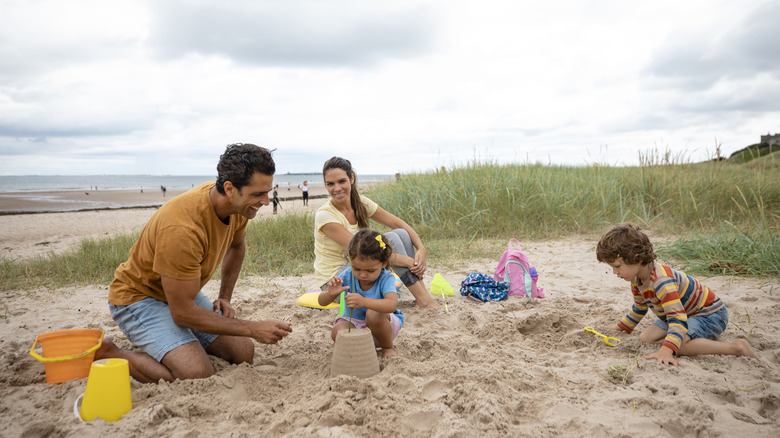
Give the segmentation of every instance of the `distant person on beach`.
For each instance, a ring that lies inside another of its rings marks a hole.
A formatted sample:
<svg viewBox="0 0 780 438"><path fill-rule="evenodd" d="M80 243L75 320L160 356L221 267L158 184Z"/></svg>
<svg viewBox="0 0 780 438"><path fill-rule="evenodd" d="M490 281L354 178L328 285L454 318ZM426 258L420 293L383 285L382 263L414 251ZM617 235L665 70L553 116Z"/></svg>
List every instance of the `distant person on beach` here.
<svg viewBox="0 0 780 438"><path fill-rule="evenodd" d="M278 195L278 184L274 186L273 191L272 204L273 202L273 214L277 214L277 207L278 207L280 203Z"/></svg>
<svg viewBox="0 0 780 438"><path fill-rule="evenodd" d="M334 156L323 165L323 177L330 199L317 210L315 217L315 257L314 266L317 284L325 291L331 278L337 276L349 266L346 249L354 234L360 229L369 228L369 218L393 230L384 234L394 253L389 261L391 267L409 290L422 308L434 308L440 305L431 297L422 281L426 268L426 250L416 232L407 223L380 207L373 201L360 195L357 188L357 176L349 160Z"/></svg>
<svg viewBox="0 0 780 438"><path fill-rule="evenodd" d="M113 319L133 344L142 348L144 352L120 350L110 339L105 339L95 359L111 357L128 359L132 376L142 382L209 377L215 373L208 355L214 355L234 364L252 362L254 353L253 339L261 343L275 344L293 330L288 322L239 320L230 302L245 254L245 236L248 220L254 218L263 205L268 205L275 165L269 151L254 144L230 144L219 160L217 181L201 184L161 206L145 226L138 240L130 251L129 259L118 267L108 295L109 307ZM201 290L221 264L220 296L212 303Z"/></svg>
<svg viewBox="0 0 780 438"><path fill-rule="evenodd" d="M328 282L327 287L318 297L318 303L324 307L338 298L341 292L345 291L345 305L349 310L335 320L331 333L332 338L335 342L338 331L350 328L368 328L373 335L375 346L382 348L382 358L389 358L395 356L393 342L399 333L404 321L404 314L397 309L398 297L394 275L386 269L393 251L389 244L386 244L382 235L375 231L363 228L353 236L348 247L348 256L350 260L350 266Z"/></svg>
<svg viewBox="0 0 780 438"><path fill-rule="evenodd" d="M657 363L680 366L675 356L710 354L758 357L746 340L740 339L730 343L715 340L726 328L728 321L728 312L723 301L706 286L693 277L657 262L653 247L647 235L637 227L630 224L615 226L601 238L596 248L597 260L609 265L618 277L631 283L631 287L634 303L629 313L614 326L602 327L607 330L622 330L630 334L650 308L657 315L655 322L640 333L638 340L662 345L657 352L644 356L645 359L655 359Z"/></svg>
<svg viewBox="0 0 780 438"><path fill-rule="evenodd" d="M308 194L309 188L306 179L300 187L299 185L299 189L302 191L303 203L304 207L308 205L309 192Z"/></svg>

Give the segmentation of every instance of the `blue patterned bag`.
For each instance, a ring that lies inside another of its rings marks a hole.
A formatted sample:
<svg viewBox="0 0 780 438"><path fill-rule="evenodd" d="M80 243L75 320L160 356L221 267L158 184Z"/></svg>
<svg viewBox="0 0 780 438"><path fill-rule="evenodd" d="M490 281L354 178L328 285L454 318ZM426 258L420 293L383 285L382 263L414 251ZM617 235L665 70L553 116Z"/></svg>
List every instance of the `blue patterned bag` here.
<svg viewBox="0 0 780 438"><path fill-rule="evenodd" d="M466 297L472 297L483 302L504 300L508 297L509 287L506 282L498 282L494 280L492 276L479 273L470 273L461 284L460 294Z"/></svg>

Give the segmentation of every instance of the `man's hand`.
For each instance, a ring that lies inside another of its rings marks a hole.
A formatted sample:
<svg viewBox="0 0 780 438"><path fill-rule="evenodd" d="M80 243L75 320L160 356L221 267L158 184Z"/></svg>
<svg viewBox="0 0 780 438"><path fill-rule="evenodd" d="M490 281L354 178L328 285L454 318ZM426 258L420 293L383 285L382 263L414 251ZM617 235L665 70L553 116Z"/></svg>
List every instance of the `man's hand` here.
<svg viewBox="0 0 780 438"><path fill-rule="evenodd" d="M671 364L676 366L681 368L681 366L675 358L671 349L667 347L662 346L657 352L649 355L644 356L645 359L655 359L657 363L661 363L667 366Z"/></svg>
<svg viewBox="0 0 780 438"><path fill-rule="evenodd" d="M214 311L218 313L221 311L222 316L229 318L236 318L236 313L230 304L231 303L227 300L219 298L213 302L214 307Z"/></svg>
<svg viewBox="0 0 780 438"><path fill-rule="evenodd" d="M292 332L291 324L287 322L271 320L266 321L251 321L251 337L261 343L268 344L274 344Z"/></svg>

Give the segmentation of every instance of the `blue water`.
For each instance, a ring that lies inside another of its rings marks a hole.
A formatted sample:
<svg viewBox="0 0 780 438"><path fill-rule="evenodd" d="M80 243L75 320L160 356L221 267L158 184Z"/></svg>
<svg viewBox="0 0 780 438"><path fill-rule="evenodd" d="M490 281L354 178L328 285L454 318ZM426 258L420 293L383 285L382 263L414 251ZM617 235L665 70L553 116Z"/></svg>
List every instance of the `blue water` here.
<svg viewBox="0 0 780 438"><path fill-rule="evenodd" d="M72 190L122 190L157 189L161 186L171 189L183 189L190 188L205 182L215 180L216 175L195 175L191 176L171 175L90 175L76 176L54 175L23 175L19 176L0 176L0 192L22 192ZM322 184L322 176L318 172L309 174L278 174L274 176L274 183L279 185L296 187L305 180L314 185ZM360 175L360 181L366 182L382 181L391 179L394 175Z"/></svg>

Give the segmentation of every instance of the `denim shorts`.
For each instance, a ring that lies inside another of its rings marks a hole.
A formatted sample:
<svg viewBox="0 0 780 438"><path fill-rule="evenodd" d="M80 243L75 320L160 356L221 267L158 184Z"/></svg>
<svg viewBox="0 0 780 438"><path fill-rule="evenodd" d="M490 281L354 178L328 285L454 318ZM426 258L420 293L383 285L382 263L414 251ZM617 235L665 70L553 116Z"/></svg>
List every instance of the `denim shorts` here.
<svg viewBox="0 0 780 438"><path fill-rule="evenodd" d="M400 331L402 325L400 319L394 314L390 314L390 321L392 329L392 336L393 340L396 338ZM343 317L339 317L334 321L334 325L340 321L344 321L353 325L357 329L364 329L368 327L365 321L353 318L351 320ZM381 347L376 337L373 338L375 347Z"/></svg>
<svg viewBox="0 0 780 438"><path fill-rule="evenodd" d="M153 298L147 297L140 301L129 305L115 305L109 302L109 307L112 317L119 327L133 344L139 347L156 360L160 362L167 353L182 345L197 341L206 350L219 335L200 332L195 330L175 325L168 304ZM210 311L214 309L213 302L204 294L200 291L194 300L197 305Z"/></svg>
<svg viewBox="0 0 780 438"><path fill-rule="evenodd" d="M696 315L687 318L688 331L687 334L691 339L702 338L714 340L725 330L728 323L728 312L725 306L715 313L700 316ZM665 331L668 331L668 324L660 319L655 319L654 324Z"/></svg>

